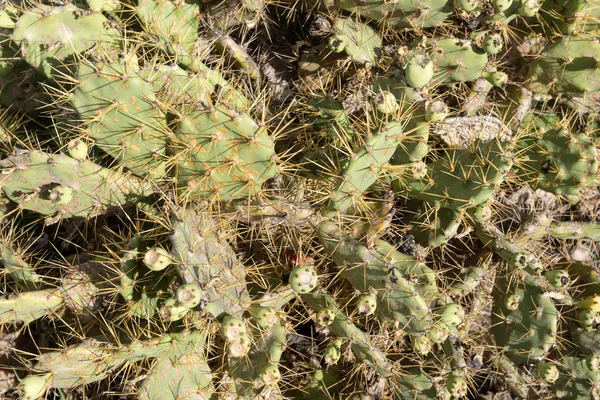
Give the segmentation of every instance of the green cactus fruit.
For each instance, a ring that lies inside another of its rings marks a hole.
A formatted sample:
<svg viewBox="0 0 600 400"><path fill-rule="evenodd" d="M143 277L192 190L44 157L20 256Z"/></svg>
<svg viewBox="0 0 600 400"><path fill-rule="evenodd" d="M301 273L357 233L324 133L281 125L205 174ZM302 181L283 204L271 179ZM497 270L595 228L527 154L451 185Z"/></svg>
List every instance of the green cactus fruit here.
<svg viewBox="0 0 600 400"><path fill-rule="evenodd" d="M468 392L468 386L466 381L463 376L455 372L449 374L446 380L446 387L448 391L453 398L463 398L467 396Z"/></svg>
<svg viewBox="0 0 600 400"><path fill-rule="evenodd" d="M341 339L337 339L329 344L326 348L323 355L323 360L327 366L337 364L341 357L341 347L343 342Z"/></svg>
<svg viewBox="0 0 600 400"><path fill-rule="evenodd" d="M600 315L598 312L590 310L582 310L578 315L578 319L580 326L588 332L596 331L598 325L600 325Z"/></svg>
<svg viewBox="0 0 600 400"><path fill-rule="evenodd" d="M167 321L173 322L181 320L188 313L190 309L179 304L176 298L168 298L163 304L159 310L159 314L161 318Z"/></svg>
<svg viewBox="0 0 600 400"><path fill-rule="evenodd" d="M518 12L521 16L530 18L536 16L541 7L539 0L524 0L518 10Z"/></svg>
<svg viewBox="0 0 600 400"><path fill-rule="evenodd" d="M275 309L268 307L264 307L255 305L251 305L249 309L253 319L258 325L260 327L266 329L274 326L280 322L280 319Z"/></svg>
<svg viewBox="0 0 600 400"><path fill-rule="evenodd" d="M492 5L494 9L497 13L501 13L507 10L512 6L513 2L513 0L492 0Z"/></svg>
<svg viewBox="0 0 600 400"><path fill-rule="evenodd" d="M594 354L593 354L586 357L586 364L589 369L594 372L599 372L600 370L600 355Z"/></svg>
<svg viewBox="0 0 600 400"><path fill-rule="evenodd" d="M230 316L225 316L221 326L222 334L226 341L233 343L241 341L247 337L247 331L245 322L241 318Z"/></svg>
<svg viewBox="0 0 600 400"><path fill-rule="evenodd" d="M489 34L484 37L483 43L483 48L486 53L492 55L498 54L502 50L504 43L502 36L498 34Z"/></svg>
<svg viewBox="0 0 600 400"><path fill-rule="evenodd" d="M468 12L474 11L479 5L478 1L476 0L454 0L454 5L459 9Z"/></svg>
<svg viewBox="0 0 600 400"><path fill-rule="evenodd" d="M405 68L405 77L408 84L415 89L420 89L429 83L433 77L434 73L434 64L427 56L420 54L414 55Z"/></svg>
<svg viewBox="0 0 600 400"><path fill-rule="evenodd" d="M539 376L545 381L549 383L553 383L560 377L560 373L556 365L547 363L542 361L537 363L536 368Z"/></svg>
<svg viewBox="0 0 600 400"><path fill-rule="evenodd" d="M325 327L330 325L333 321L335 317L334 312L332 309L326 308L327 309L322 309L318 311L315 318L318 325L322 327Z"/></svg>
<svg viewBox="0 0 600 400"><path fill-rule="evenodd" d="M293 269L290 273L289 282L292 289L297 293L301 294L310 292L316 288L318 283L318 276L314 267L307 265L299 265Z"/></svg>
<svg viewBox="0 0 600 400"><path fill-rule="evenodd" d="M179 287L176 294L178 303L182 306L190 309L196 307L200 303L202 295L202 290L197 284L193 283L188 283Z"/></svg>
<svg viewBox="0 0 600 400"><path fill-rule="evenodd" d="M373 101L374 105L378 112L385 114L391 114L395 112L399 109L399 104L398 106L397 100L393 93L386 91L380 91L375 97Z"/></svg>
<svg viewBox="0 0 600 400"><path fill-rule="evenodd" d="M411 336L411 344L413 351L417 354L421 356L427 356L433 349L433 343L428 336Z"/></svg>
<svg viewBox="0 0 600 400"><path fill-rule="evenodd" d="M241 358L246 356L249 352L252 346L248 335L243 335L245 336L240 337L238 341L234 342L229 342L227 347L229 355L234 358Z"/></svg>
<svg viewBox="0 0 600 400"><path fill-rule="evenodd" d="M437 100L429 103L426 108L426 113L425 117L428 122L439 122L444 120L448 116L449 112L448 106L442 101Z"/></svg>
<svg viewBox="0 0 600 400"><path fill-rule="evenodd" d="M20 397L19 398L23 400L36 400L42 397L45 393L50 387L49 383L52 378L52 375L48 373L49 374L37 375L31 375L21 380L17 388L19 392Z"/></svg>
<svg viewBox="0 0 600 400"><path fill-rule="evenodd" d="M489 83L495 87L501 87L508 83L508 76L505 72L501 71L495 71L493 72L484 72L482 73L482 77L488 81Z"/></svg>
<svg viewBox="0 0 600 400"><path fill-rule="evenodd" d="M328 45L331 50L336 53L341 53L347 45L343 39L345 38L340 38L336 36L334 36L329 38L329 42Z"/></svg>
<svg viewBox="0 0 600 400"><path fill-rule="evenodd" d="M144 263L150 270L155 271L161 271L168 267L173 261L171 254L167 251L163 249L158 247L154 247L146 251L143 258Z"/></svg>
<svg viewBox="0 0 600 400"><path fill-rule="evenodd" d="M450 333L448 326L442 323L435 323L432 327L428 334L429 339L436 344L440 344L446 341Z"/></svg>
<svg viewBox="0 0 600 400"><path fill-rule="evenodd" d="M509 310L513 311L518 309L519 308L520 298L518 295L512 294L514 295L510 295L505 298L505 307Z"/></svg>
<svg viewBox="0 0 600 400"><path fill-rule="evenodd" d="M66 205L73 200L74 191L71 187L64 185L60 185L52 188L49 193L48 197L50 201L58 205Z"/></svg>
<svg viewBox="0 0 600 400"><path fill-rule="evenodd" d="M258 376L261 382L266 385L274 385L278 383L281 379L281 374L277 365L273 364L268 364L259 371Z"/></svg>
<svg viewBox="0 0 600 400"><path fill-rule="evenodd" d="M552 270L550 271L545 271L544 274L545 277L551 285L558 288L562 288L569 285L570 279L568 272L564 270Z"/></svg>
<svg viewBox="0 0 600 400"><path fill-rule="evenodd" d="M75 139L68 143L68 153L70 157L79 161L83 161L87 158L88 154L89 147L86 143L79 139Z"/></svg>
<svg viewBox="0 0 600 400"><path fill-rule="evenodd" d="M441 307L440 309L436 310L436 313L439 317L439 321L449 327L456 327L460 325L463 321L465 317L465 312L463 308L460 304L455 303L451 303Z"/></svg>
<svg viewBox="0 0 600 400"><path fill-rule="evenodd" d="M356 310L359 315L366 316L374 314L377 307L377 298L376 294L370 293L361 296L358 300L356 306Z"/></svg>

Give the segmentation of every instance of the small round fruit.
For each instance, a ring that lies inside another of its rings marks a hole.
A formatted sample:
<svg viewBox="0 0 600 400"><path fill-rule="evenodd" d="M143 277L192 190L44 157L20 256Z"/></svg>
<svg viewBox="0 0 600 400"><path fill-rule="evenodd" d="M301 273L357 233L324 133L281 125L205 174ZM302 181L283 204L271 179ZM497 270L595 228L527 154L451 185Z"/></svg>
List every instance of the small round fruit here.
<svg viewBox="0 0 600 400"><path fill-rule="evenodd" d="M28 376L21 380L17 388L20 394L19 398L23 400L36 400L42 397L49 388L50 388L49 383L52 378L52 374L48 373L43 375L32 375Z"/></svg>
<svg viewBox="0 0 600 400"><path fill-rule="evenodd" d="M434 76L434 64L429 58L424 55L416 54L407 65L405 69L405 77L408 84L414 88L419 89L428 84Z"/></svg>
<svg viewBox="0 0 600 400"><path fill-rule="evenodd" d="M245 323L242 319L235 317L230 316L226 316L223 320L222 325L222 334L225 339L229 342L237 342L241 340L246 336L247 332Z"/></svg>
<svg viewBox="0 0 600 400"><path fill-rule="evenodd" d="M144 263L150 270L155 271L160 271L166 268L171 264L172 260L171 255L165 250L161 248L156 247L150 249L145 253L144 258Z"/></svg>
<svg viewBox="0 0 600 400"><path fill-rule="evenodd" d="M451 373L448 377L446 381L446 386L448 391L453 398L461 398L465 397L468 393L468 387L466 382L464 378L455 373Z"/></svg>
<svg viewBox="0 0 600 400"><path fill-rule="evenodd" d="M174 322L180 320L185 317L189 310L189 308L179 305L175 298L168 298L163 304L159 311L161 318L167 321Z"/></svg>
<svg viewBox="0 0 600 400"><path fill-rule="evenodd" d="M545 381L549 383L554 383L559 378L560 374L558 368L554 365L544 362L538 362L536 368L539 376Z"/></svg>
<svg viewBox="0 0 600 400"><path fill-rule="evenodd" d="M377 307L377 299L376 295L370 293L361 296L358 301L356 307L358 314L366 316L371 315L374 313Z"/></svg>
<svg viewBox="0 0 600 400"><path fill-rule="evenodd" d="M393 113L398 110L398 105L397 100L393 93L386 91L381 91L374 97L374 104L376 108L380 113L385 114L389 114Z"/></svg>
<svg viewBox="0 0 600 400"><path fill-rule="evenodd" d="M486 36L483 42L483 49L487 54L494 55L498 53L502 50L503 46L503 39L501 35L497 34L492 34Z"/></svg>
<svg viewBox="0 0 600 400"><path fill-rule="evenodd" d="M51 189L49 196L50 201L57 205L64 205L69 203L72 201L73 197L74 190L70 187L65 185L60 185Z"/></svg>
<svg viewBox="0 0 600 400"><path fill-rule="evenodd" d="M84 161L87 157L89 148L87 144L81 140L76 139L71 141L68 145L68 152L69 156L75 159L80 161Z"/></svg>
<svg viewBox="0 0 600 400"><path fill-rule="evenodd" d="M177 289L177 299L181 306L185 307L190 309L196 307L200 303L202 292L200 288L197 284L193 283L189 283L181 286Z"/></svg>
<svg viewBox="0 0 600 400"><path fill-rule="evenodd" d="M273 364L268 364L260 370L259 375L260 380L266 385L273 385L279 382L281 378L281 374L277 366Z"/></svg>
<svg viewBox="0 0 600 400"><path fill-rule="evenodd" d="M454 5L459 9L468 12L474 11L478 6L478 4L477 0L454 0Z"/></svg>
<svg viewBox="0 0 600 400"><path fill-rule="evenodd" d="M315 289L317 285L318 281L318 277L315 269L311 266L305 266L299 266L293 269L290 274L289 281L292 289L296 292L300 294L308 293Z"/></svg>

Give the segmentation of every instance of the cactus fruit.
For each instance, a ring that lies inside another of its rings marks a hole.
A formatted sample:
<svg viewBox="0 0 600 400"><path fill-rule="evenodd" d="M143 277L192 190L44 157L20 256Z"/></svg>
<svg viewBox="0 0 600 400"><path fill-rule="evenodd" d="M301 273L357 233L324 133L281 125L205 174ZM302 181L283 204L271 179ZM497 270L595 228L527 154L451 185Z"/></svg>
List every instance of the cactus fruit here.
<svg viewBox="0 0 600 400"><path fill-rule="evenodd" d="M434 64L428 57L422 54L415 54L405 68L405 76L408 83L411 87L418 89L428 84L434 76Z"/></svg>
<svg viewBox="0 0 600 400"><path fill-rule="evenodd" d="M155 271L161 271L168 267L172 263L172 259L170 254L165 250L161 248L152 248L147 250L145 254L143 259L144 263L150 270Z"/></svg>
<svg viewBox="0 0 600 400"><path fill-rule="evenodd" d="M318 283L318 277L316 271L313 266L307 265L299 265L290 272L290 276L289 280L291 288L297 293L301 294L310 292L316 288Z"/></svg>

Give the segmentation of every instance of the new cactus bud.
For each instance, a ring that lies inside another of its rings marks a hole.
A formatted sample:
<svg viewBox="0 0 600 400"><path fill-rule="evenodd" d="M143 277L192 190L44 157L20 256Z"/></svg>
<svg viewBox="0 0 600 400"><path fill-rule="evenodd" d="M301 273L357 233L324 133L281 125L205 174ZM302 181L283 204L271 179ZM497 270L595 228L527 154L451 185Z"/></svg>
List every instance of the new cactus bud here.
<svg viewBox="0 0 600 400"><path fill-rule="evenodd" d="M225 339L229 342L238 342L244 339L247 335L246 324L242 319L235 317L229 316L225 316L222 323L222 334Z"/></svg>
<svg viewBox="0 0 600 400"><path fill-rule="evenodd" d="M566 286L570 283L570 278L568 272L564 270L550 270L552 271L547 271L543 274L550 284L557 288L562 288Z"/></svg>
<svg viewBox="0 0 600 400"><path fill-rule="evenodd" d="M458 374L459 373L451 372L446 381L446 386L448 391L453 398L461 398L465 397L468 393L468 387L464 377Z"/></svg>
<svg viewBox="0 0 600 400"><path fill-rule="evenodd" d="M507 10L512 6L513 0L492 0L492 5L495 11L499 13L503 12Z"/></svg>
<svg viewBox="0 0 600 400"><path fill-rule="evenodd" d="M202 292L200 288L197 284L193 283L189 283L183 285L178 288L177 293L177 300L181 306L185 307L190 309L196 307L200 303Z"/></svg>
<svg viewBox="0 0 600 400"><path fill-rule="evenodd" d="M22 400L36 400L42 397L49 388L50 388L49 383L52 378L52 374L48 373L43 375L32 375L28 376L20 381L18 388L19 393Z"/></svg>
<svg viewBox="0 0 600 400"><path fill-rule="evenodd" d="M248 354L251 346L250 338L245 334L239 341L235 342L228 342L228 349L230 357L238 358L243 357Z"/></svg>
<svg viewBox="0 0 600 400"><path fill-rule="evenodd" d="M297 293L301 294L310 292L316 288L318 281L318 277L316 271L313 266L304 265L300 265L293 269L290 274L289 281L292 289Z"/></svg>
<svg viewBox="0 0 600 400"><path fill-rule="evenodd" d="M501 71L495 71L493 72L484 72L482 73L482 77L495 87L501 87L507 83L508 81L508 75L505 73Z"/></svg>
<svg viewBox="0 0 600 400"><path fill-rule="evenodd" d="M538 362L536 368L539 376L545 381L549 383L554 383L559 378L560 374L558 369L555 365L544 362Z"/></svg>
<svg viewBox="0 0 600 400"><path fill-rule="evenodd" d="M337 363L341 357L341 353L342 339L337 339L333 342L325 349L323 357L326 365L333 365Z"/></svg>
<svg viewBox="0 0 600 400"><path fill-rule="evenodd" d="M422 356L427 356L431 352L433 348L433 344L429 337L425 336L411 336L411 344L414 352Z"/></svg>
<svg viewBox="0 0 600 400"><path fill-rule="evenodd" d="M450 327L455 327L461 324L465 316L465 312L460 304L453 303L444 306L437 311L437 313L440 317L440 322Z"/></svg>
<svg viewBox="0 0 600 400"><path fill-rule="evenodd" d="M417 54L410 60L405 69L405 77L408 84L412 87L417 89L421 88L429 83L433 77L434 73L434 64L426 55Z"/></svg>
<svg viewBox="0 0 600 400"><path fill-rule="evenodd" d="M279 382L281 378L281 374L277 366L277 365L270 363L261 369L258 375L260 380L266 385L273 385Z"/></svg>
<svg viewBox="0 0 600 400"><path fill-rule="evenodd" d="M377 297L374 293L369 293L361 296L358 301L356 307L358 314L366 316L371 315L375 312L377 305Z"/></svg>
<svg viewBox="0 0 600 400"><path fill-rule="evenodd" d="M150 249L145 253L144 258L144 263L150 270L155 271L160 271L164 269L170 265L172 261L171 255L165 250L161 248L156 247Z"/></svg>
<svg viewBox="0 0 600 400"><path fill-rule="evenodd" d="M478 7L478 3L477 0L454 0L454 4L458 9L469 12L473 11Z"/></svg>
<svg viewBox="0 0 600 400"><path fill-rule="evenodd" d="M578 316L578 320L582 328L589 332L594 331L600 322L600 316L597 312L590 310L582 310Z"/></svg>
<svg viewBox="0 0 600 400"><path fill-rule="evenodd" d="M518 309L520 301L520 299L518 295L510 295L505 298L505 305L507 309L513 311Z"/></svg>
<svg viewBox="0 0 600 400"><path fill-rule="evenodd" d="M428 104L426 108L426 113L425 117L428 122L436 122L443 121L447 117L449 112L448 107L443 101L434 101Z"/></svg>
<svg viewBox="0 0 600 400"><path fill-rule="evenodd" d="M538 0L525 0L522 4L518 11L519 14L524 17L535 17L540 9L541 5Z"/></svg>
<svg viewBox="0 0 600 400"><path fill-rule="evenodd" d="M375 107L380 113L385 114L390 114L395 112L399 108L397 100L395 96L391 92L387 91L380 91L375 97L373 102Z"/></svg>
<svg viewBox="0 0 600 400"><path fill-rule="evenodd" d="M74 191L71 187L64 185L60 185L51 189L49 196L49 200L56 204L64 205L69 203L73 199L73 195Z"/></svg>
<svg viewBox="0 0 600 400"><path fill-rule="evenodd" d="M594 354L593 354L586 357L586 364L588 368L592 371L596 372L600 371L600 355Z"/></svg>
<svg viewBox="0 0 600 400"><path fill-rule="evenodd" d="M68 152L69 156L79 161L83 161L87 158L88 154L88 145L81 140L77 139L71 141L68 145Z"/></svg>
<svg viewBox="0 0 600 400"><path fill-rule="evenodd" d="M442 323L435 323L432 327L428 334L430 340L434 343L439 344L443 343L447 339L449 335L449 331L448 326Z"/></svg>
<svg viewBox="0 0 600 400"><path fill-rule="evenodd" d="M255 322L262 328L269 328L273 326L279 322L279 317L274 309L268 307L256 306L250 306L250 312Z"/></svg>
<svg viewBox="0 0 600 400"><path fill-rule="evenodd" d="M521 253L511 254L511 264L517 269L522 269L526 267L527 267L528 263L527 256Z"/></svg>
<svg viewBox="0 0 600 400"><path fill-rule="evenodd" d="M331 309L322 309L317 312L316 317L316 321L319 326L324 327L329 326L333 321L335 317L334 311Z"/></svg>
<svg viewBox="0 0 600 400"><path fill-rule="evenodd" d="M185 317L189 310L189 308L180 305L175 298L168 298L164 303L160 309L159 313L162 319L172 322L178 321Z"/></svg>
<svg viewBox="0 0 600 400"><path fill-rule="evenodd" d="M333 52L337 53L341 53L344 49L346 47L346 43L338 37L334 36L329 39L329 47Z"/></svg>
<svg viewBox="0 0 600 400"><path fill-rule="evenodd" d="M489 54L494 55L498 53L502 50L503 46L503 39L501 35L497 34L488 34L484 39L482 48L485 52Z"/></svg>

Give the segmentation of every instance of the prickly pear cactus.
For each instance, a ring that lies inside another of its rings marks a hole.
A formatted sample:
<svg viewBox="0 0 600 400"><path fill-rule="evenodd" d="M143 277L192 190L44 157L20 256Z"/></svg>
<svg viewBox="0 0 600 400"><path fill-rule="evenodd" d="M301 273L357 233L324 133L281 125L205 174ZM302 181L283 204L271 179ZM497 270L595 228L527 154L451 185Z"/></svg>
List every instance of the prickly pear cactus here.
<svg viewBox="0 0 600 400"><path fill-rule="evenodd" d="M512 0L280 1L87 0L71 3L6 1L0 5L0 261L3 279L0 293L1 397L26 399L118 396L145 399L448 399L496 397L589 399L599 397L600 257L600 129L598 1Z"/></svg>

